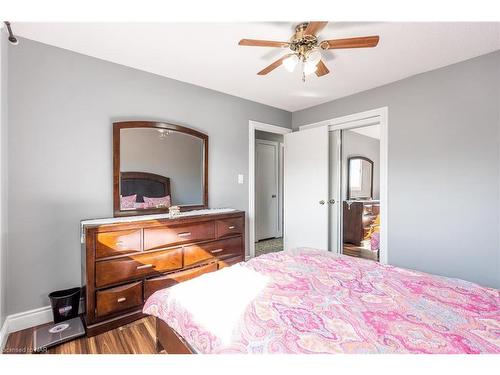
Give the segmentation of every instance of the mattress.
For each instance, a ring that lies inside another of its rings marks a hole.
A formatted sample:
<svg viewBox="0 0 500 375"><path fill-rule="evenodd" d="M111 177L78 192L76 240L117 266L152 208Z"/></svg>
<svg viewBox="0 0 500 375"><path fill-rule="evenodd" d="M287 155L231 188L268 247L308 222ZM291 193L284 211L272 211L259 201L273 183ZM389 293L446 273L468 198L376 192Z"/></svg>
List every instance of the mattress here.
<svg viewBox="0 0 500 375"><path fill-rule="evenodd" d="M147 300L143 311L164 321L181 336L197 353L441 353L500 353L500 291L461 280L442 277L313 249L302 248L278 253L267 254L216 272L204 275L157 292Z"/></svg>

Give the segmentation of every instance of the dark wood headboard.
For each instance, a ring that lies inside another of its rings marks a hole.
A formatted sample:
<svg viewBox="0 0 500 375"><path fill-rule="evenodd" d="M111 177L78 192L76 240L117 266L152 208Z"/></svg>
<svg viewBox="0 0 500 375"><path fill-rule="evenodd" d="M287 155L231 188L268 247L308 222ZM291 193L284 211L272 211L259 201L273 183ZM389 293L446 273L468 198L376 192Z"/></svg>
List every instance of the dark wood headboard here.
<svg viewBox="0 0 500 375"><path fill-rule="evenodd" d="M143 202L143 196L156 198L157 197L163 197L167 195L171 195L170 186L170 178L151 173L141 172L120 172L120 195L125 196L137 194L136 202Z"/></svg>

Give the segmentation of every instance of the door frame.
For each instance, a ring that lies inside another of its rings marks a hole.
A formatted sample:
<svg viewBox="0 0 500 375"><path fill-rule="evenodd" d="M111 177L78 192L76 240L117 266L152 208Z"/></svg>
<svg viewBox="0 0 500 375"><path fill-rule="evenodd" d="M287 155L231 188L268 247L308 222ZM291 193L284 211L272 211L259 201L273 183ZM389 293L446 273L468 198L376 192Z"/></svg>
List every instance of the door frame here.
<svg viewBox="0 0 500 375"><path fill-rule="evenodd" d="M346 116L338 117L318 122L300 126L298 130L303 130L316 127L324 126L328 126L329 131L340 130L344 130L366 126L375 125L380 125L380 218L381 222L380 233L379 258L381 264L388 264L388 196L387 192L388 182L388 106L352 114ZM338 207L339 213L341 208L339 203Z"/></svg>
<svg viewBox="0 0 500 375"><path fill-rule="evenodd" d="M278 203L279 215L279 220L280 224L279 229L279 237L284 237L284 216L283 212L284 208L284 142L278 142L279 151L278 156L280 161L278 171L278 193L279 199Z"/></svg>
<svg viewBox="0 0 500 375"><path fill-rule="evenodd" d="M258 130L276 134L283 134L291 133L292 129L274 125L251 120L249 120L249 148L248 146L249 154L249 160L248 183L249 187L248 212L248 222L249 244L249 250L248 254L249 258L255 257L255 131ZM282 218L284 217L284 212Z"/></svg>
<svg viewBox="0 0 500 375"><path fill-rule="evenodd" d="M274 235L275 237L279 237L281 232L282 222L280 222L281 217L280 212L280 202L281 198L280 181L280 174L279 176L280 170L280 155L280 142L259 139L255 139L255 149L257 149L257 144L261 144L273 146L275 147L276 155L275 172L276 170L276 183L275 187L277 202L277 206L276 219L278 223L277 229Z"/></svg>

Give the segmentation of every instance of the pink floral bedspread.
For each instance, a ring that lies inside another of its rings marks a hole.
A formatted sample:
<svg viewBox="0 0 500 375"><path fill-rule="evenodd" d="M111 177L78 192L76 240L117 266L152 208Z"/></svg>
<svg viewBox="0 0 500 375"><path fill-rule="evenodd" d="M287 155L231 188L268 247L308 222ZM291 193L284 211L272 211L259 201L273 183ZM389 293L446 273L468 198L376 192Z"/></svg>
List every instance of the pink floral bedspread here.
<svg viewBox="0 0 500 375"><path fill-rule="evenodd" d="M290 251L268 254L157 292L149 298L144 307L144 312L162 319L174 329L199 353L500 353L500 291L482 287L466 281L441 277L312 249L297 249Z"/></svg>

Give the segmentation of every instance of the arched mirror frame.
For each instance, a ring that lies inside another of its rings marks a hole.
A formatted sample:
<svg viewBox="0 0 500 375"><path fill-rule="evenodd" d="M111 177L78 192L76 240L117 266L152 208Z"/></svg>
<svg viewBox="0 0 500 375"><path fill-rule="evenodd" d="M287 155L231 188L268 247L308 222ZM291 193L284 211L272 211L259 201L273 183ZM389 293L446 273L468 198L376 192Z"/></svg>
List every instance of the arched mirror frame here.
<svg viewBox="0 0 500 375"><path fill-rule="evenodd" d="M371 182L370 195L370 199L373 199L373 194L374 172L374 162L370 159L366 157L362 156L352 156L347 159L347 200L351 200L352 199L350 189L350 172L351 167L350 167L352 158L353 159L359 159L364 160L370 163L371 165L371 179L370 184Z"/></svg>
<svg viewBox="0 0 500 375"><path fill-rule="evenodd" d="M163 122L141 121L127 121L123 122L117 122L113 123L113 209L115 217L124 216L129 216L168 213L168 208L160 208L129 210L120 210L120 191L121 187L120 174L120 135L122 129L133 128L143 128L166 129L190 135L198 138L203 141L203 169L202 204L192 205L179 205L182 211L208 208L208 135L202 133L187 127Z"/></svg>

